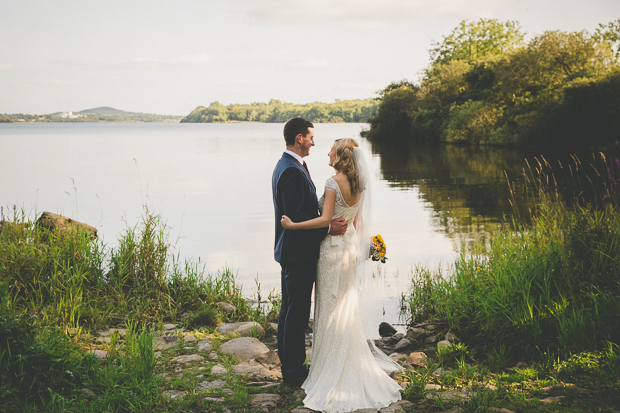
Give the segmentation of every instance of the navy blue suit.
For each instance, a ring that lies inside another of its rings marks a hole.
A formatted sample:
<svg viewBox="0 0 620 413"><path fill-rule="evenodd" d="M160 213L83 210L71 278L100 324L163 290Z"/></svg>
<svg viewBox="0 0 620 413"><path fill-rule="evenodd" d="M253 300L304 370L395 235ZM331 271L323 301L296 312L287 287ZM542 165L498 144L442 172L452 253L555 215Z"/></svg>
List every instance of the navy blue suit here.
<svg viewBox="0 0 620 413"><path fill-rule="evenodd" d="M275 235L274 258L281 265L282 301L278 326L278 352L282 367L284 383L300 384L308 373L305 365L305 334L310 314L312 288L316 279L317 263L321 241L328 232L327 228L307 230L285 230L280 223L282 215L286 215L294 222L306 221L319 216L318 203L315 187L306 169L291 155L284 153L274 169L272 180L272 188L275 217Z"/></svg>

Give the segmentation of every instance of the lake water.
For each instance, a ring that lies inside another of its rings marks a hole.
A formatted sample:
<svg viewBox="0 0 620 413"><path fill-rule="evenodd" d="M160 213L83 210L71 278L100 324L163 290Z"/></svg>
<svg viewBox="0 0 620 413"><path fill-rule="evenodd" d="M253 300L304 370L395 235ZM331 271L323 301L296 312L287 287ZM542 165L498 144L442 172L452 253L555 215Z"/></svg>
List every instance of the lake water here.
<svg viewBox="0 0 620 413"><path fill-rule="evenodd" d="M71 123L35 123L31 124L0 124L0 203L5 209L22 208L34 219L42 211L55 212L97 227L105 243L113 245L125 228L139 223L146 207L165 218L170 229L170 237L181 256L202 261L212 273L228 266L237 274L247 296L252 296L259 282L263 297L280 287L279 265L273 260L274 219L271 191L271 173L284 148L281 124ZM523 155L512 150L447 147L429 149L375 146L359 136L363 124L316 124L315 145L306 159L318 191L322 192L325 180L333 174L327 154L335 139L349 137L357 139L371 161L375 181L374 232L381 233L386 242L389 261L384 265L376 264L372 290L378 299L363 301L362 310L372 329L381 321L398 322L398 297L408 290L413 266L432 267L452 264L459 243L481 236L490 223L496 223L510 210L505 169L510 177L516 177L524 166Z"/></svg>

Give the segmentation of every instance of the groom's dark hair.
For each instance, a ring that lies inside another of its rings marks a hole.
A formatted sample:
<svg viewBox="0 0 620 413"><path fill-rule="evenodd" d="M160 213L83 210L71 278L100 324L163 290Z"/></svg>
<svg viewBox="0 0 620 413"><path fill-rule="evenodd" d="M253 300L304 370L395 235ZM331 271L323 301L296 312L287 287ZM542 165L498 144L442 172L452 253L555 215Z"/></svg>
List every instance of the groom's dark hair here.
<svg viewBox="0 0 620 413"><path fill-rule="evenodd" d="M295 144L295 140L296 136L300 134L305 137L308 132L308 128L314 128L312 122L300 117L296 117L288 120L285 124L283 133L285 140L287 146L292 146Z"/></svg>

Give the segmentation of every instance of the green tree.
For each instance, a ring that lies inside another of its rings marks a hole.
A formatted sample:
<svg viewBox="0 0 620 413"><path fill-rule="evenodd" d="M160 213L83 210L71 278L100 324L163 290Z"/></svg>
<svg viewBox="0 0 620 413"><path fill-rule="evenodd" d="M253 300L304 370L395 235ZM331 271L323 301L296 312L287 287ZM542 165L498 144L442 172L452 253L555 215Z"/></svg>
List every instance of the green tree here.
<svg viewBox="0 0 620 413"><path fill-rule="evenodd" d="M515 21L507 21L502 23L495 19L481 19L475 23L464 20L454 29L450 35L444 37L442 43L433 43L434 47L430 50L431 66L438 64L445 64L453 60L461 60L472 61L479 60L489 55L498 55L506 53L523 44L523 35L520 31L520 24Z"/></svg>

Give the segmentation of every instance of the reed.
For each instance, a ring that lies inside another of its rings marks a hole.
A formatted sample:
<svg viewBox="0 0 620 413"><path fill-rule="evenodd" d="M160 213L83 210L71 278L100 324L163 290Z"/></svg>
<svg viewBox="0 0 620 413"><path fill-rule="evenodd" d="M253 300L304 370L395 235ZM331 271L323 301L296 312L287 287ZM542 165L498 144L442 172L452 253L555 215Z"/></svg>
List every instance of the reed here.
<svg viewBox="0 0 620 413"><path fill-rule="evenodd" d="M544 159L524 172L522 184L528 187L530 197L535 200L535 208L521 209L517 199L510 199L514 209L511 225L504 225L491 233L488 241L462 251L454 266L454 274L449 277L423 269L416 270L412 291L407 298L411 315L415 320L432 319L445 321L450 329L459 331L472 344L486 349L495 363L504 365L506 358L542 358L545 353L564 358L585 351L600 351L610 343L620 344L620 210L618 203L620 192L614 180L620 172L617 161L609 162L601 155L585 166L575 157L571 164L552 168ZM558 188L554 173L571 173L573 187Z"/></svg>
<svg viewBox="0 0 620 413"><path fill-rule="evenodd" d="M8 283L8 296L15 311L35 315L37 325L58 326L63 332L71 329L94 330L127 322L154 323L166 320L179 321L184 313L210 314L210 319L223 321L250 320L266 323L266 316L260 308L253 308L243 296L234 274L228 269L208 274L200 261L181 260L169 240L168 229L161 217L146 211L142 221L134 227L129 227L120 237L116 246L112 248L77 228L67 231L52 232L37 225L22 212L18 211L2 225L0 233L0 262L4 268L0 273L0 280ZM216 304L222 301L229 302L239 309L233 314L223 314Z"/></svg>

